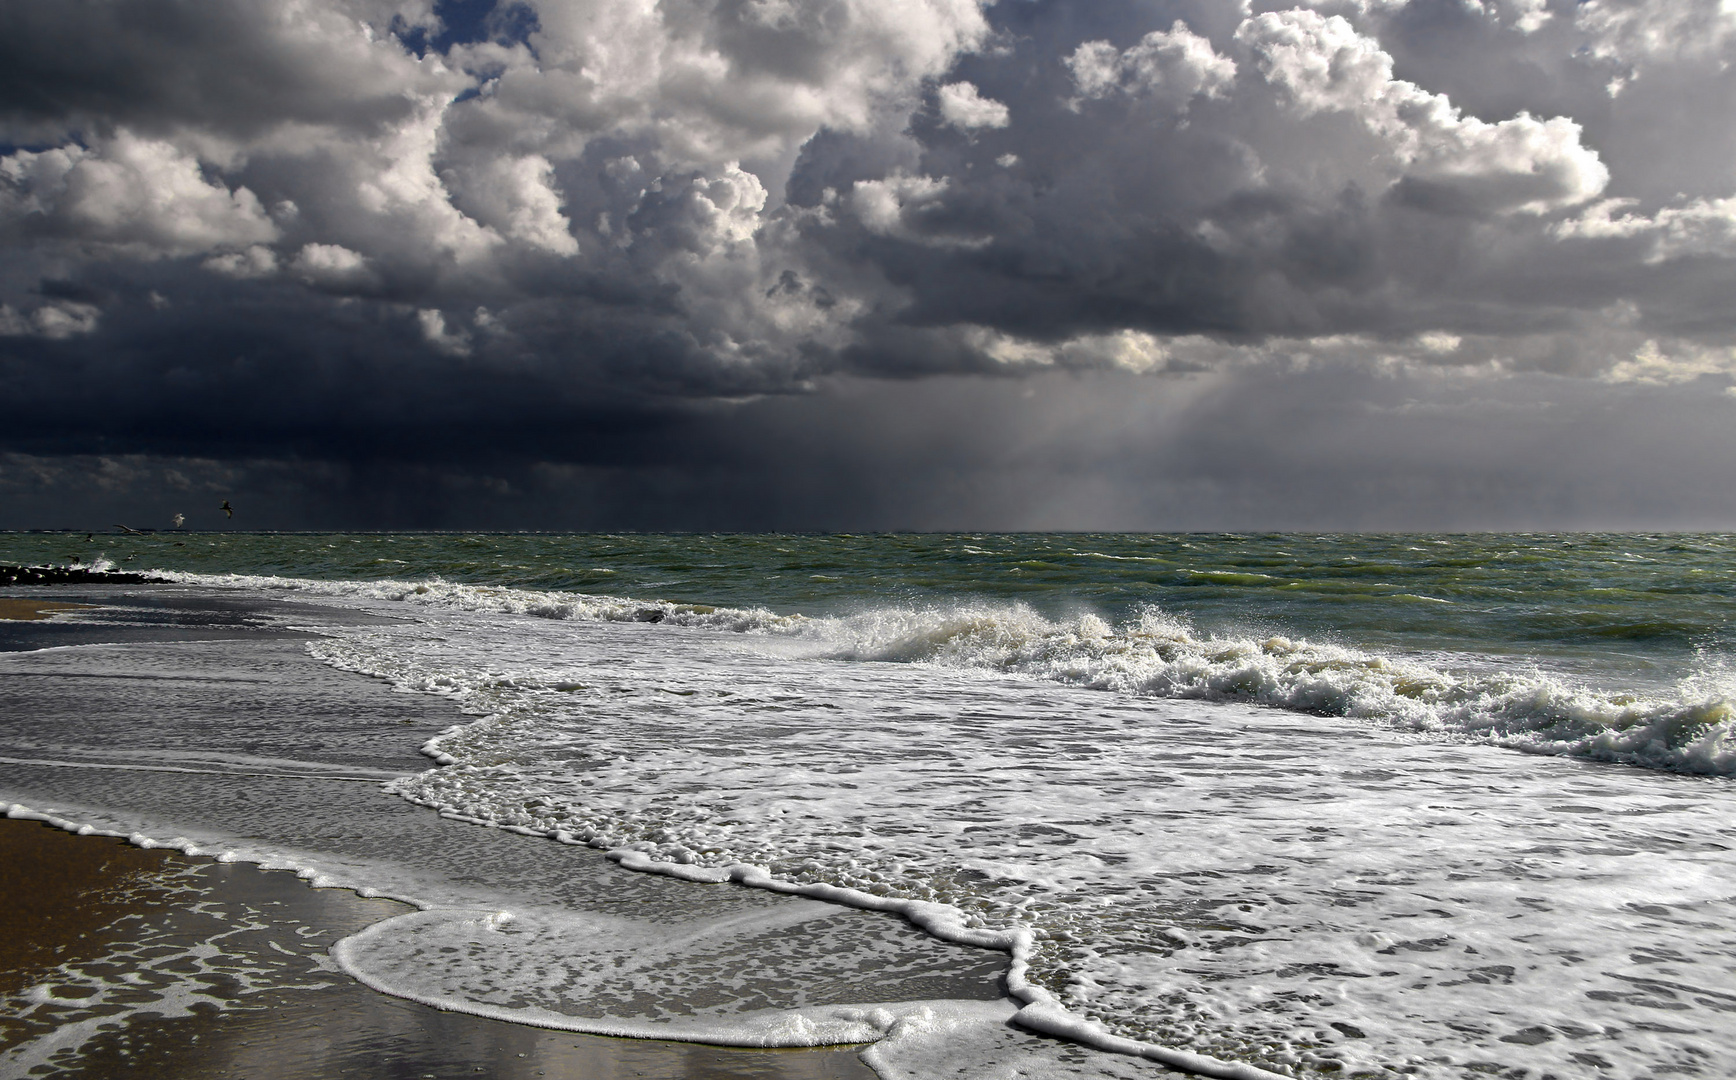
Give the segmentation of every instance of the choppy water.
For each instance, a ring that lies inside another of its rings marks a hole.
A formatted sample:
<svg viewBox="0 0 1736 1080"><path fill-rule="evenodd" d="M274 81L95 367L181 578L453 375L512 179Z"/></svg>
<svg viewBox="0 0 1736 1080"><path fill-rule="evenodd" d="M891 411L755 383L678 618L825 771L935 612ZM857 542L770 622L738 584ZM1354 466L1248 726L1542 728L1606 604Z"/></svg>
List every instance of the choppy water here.
<svg viewBox="0 0 1736 1080"><path fill-rule="evenodd" d="M1722 534L1240 535L1179 534L865 535L261 534L156 533L148 536L0 533L0 561L36 563L105 558L124 568L349 580L403 579L629 597L824 616L884 608L919 609L970 602L1024 605L1051 619L1091 611L1114 624L1150 607L1214 634L1280 633L1322 642L1423 653L1462 653L1660 683L1694 671L1702 651L1719 656L1731 649L1731 615L1736 612L1736 536Z"/></svg>
<svg viewBox="0 0 1736 1080"><path fill-rule="evenodd" d="M701 878L731 875L921 903L938 932L996 937L1015 950L1029 1020L1103 1042L1107 1034L1294 1075L1726 1075L1736 1058L1736 866L1728 847L1736 766L1728 672L1736 538L1724 536L287 536L160 534L146 537L0 536L0 561L102 560L195 583L394 613L406 621L333 633L310 647L325 662L452 698L474 718L424 748L440 766L393 785L406 798L459 815L631 853L629 861ZM446 986L431 966L416 993L457 999L512 980L506 951L490 975ZM524 933L558 955L561 934L528 918Z"/></svg>

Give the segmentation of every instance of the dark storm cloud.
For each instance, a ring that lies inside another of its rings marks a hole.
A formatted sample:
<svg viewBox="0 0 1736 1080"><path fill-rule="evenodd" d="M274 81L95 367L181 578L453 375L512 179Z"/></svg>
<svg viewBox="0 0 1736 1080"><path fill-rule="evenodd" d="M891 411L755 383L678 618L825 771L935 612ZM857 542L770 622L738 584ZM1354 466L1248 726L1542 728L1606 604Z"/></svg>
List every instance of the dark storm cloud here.
<svg viewBox="0 0 1736 1080"><path fill-rule="evenodd" d="M734 410L705 407L573 420L589 429L558 462L466 442L462 453L392 456L385 446L346 458L109 454L0 456L0 523L105 530L113 522L162 528L180 511L194 527L226 527L216 505L232 499L238 528L440 528L872 530L877 529L1369 530L1726 528L1736 510L1727 464L1736 448L1727 398L1703 382L1639 388L1615 414L1597 383L1531 375L1503 379L1417 374L1374 379L1342 369L1287 373L1272 394L1215 374L1190 383L1119 372L1038 375L1022 380L943 376L927 380L847 380L819 398L767 397Z"/></svg>
<svg viewBox="0 0 1736 1080"><path fill-rule="evenodd" d="M964 132L919 113L909 129L923 155L902 181L817 176L825 161L798 160L792 189L851 191L858 221L814 230L818 241L873 264L909 298L896 317L920 325L973 323L1045 341L1130 327L1164 335L1201 333L1247 337L1367 333L1401 336L1433 329L1484 330L1562 318L1560 310L1608 304L1609 290L1514 305L1503 277L1507 263L1568 263L1550 223L1602 191L1603 168L1569 123L1516 114L1494 124L1456 115L1445 103L1396 77L1372 40L1310 13L1283 13L1210 42L1179 23L1086 43L1070 21L1065 32L1033 24L1001 55L971 61L984 93L1005 99L1013 119L1005 128ZM1623 269L1629 294L1647 275L1631 256ZM879 197L883 213L865 215L868 197ZM1314 66L1351 69L1341 77ZM830 146L826 158L851 160Z"/></svg>
<svg viewBox="0 0 1736 1080"><path fill-rule="evenodd" d="M194 132L235 137L255 136L286 121L374 128L402 120L412 108L411 93L435 84L402 50L365 39L336 3L329 12L304 11L307 6L244 1L216 4L191 3L186 0L132 0L123 4L68 0L57 3L0 3L0 110L10 143L60 143L69 136L126 126L147 134ZM300 6L307 17L284 17Z"/></svg>
<svg viewBox="0 0 1736 1080"><path fill-rule="evenodd" d="M502 491L589 491L567 524L625 517L766 524L831 520L845 503L887 524L944 519L897 505L973 506L985 520L1055 522L1013 492L965 497L937 478L1015 487L1014 472L971 464L978 447L1027 441L1043 413L1079 425L1074 483L1102 495L1046 502L1120 522L1111 491L1139 487L1117 460L1156 462L1221 510L1219 461L1301 490L1280 427L1306 422L1285 404L1321 380L1411 380L1418 405L1387 425L1348 419L1357 392L1309 399L1327 427L1362 430L1416 477L1472 469L1445 433L1424 459L1391 452L1436 404L1486 418L1440 430L1570 468L1520 437L1536 417L1495 407L1518 374L1613 411L1693 385L1715 410L1736 365L1736 19L1713 0L1330 0L1287 2L979 0L461 0L0 1L0 448L38 491L52 491L53 461L125 461L146 488L189 461L226 484L265 476L289 506L313 506L284 476L403 492L398 520L426 522L442 504L525 516ZM1158 453L1135 423L1106 422L1132 387L1195 411L1160 413L1195 446L1220 444L1212 416L1246 454ZM865 435L905 417L942 427L944 435L890 441ZM1338 466L1355 473L1357 449L1325 441ZM1041 453L1021 467L1066 487ZM1500 498L1466 479L1460 502ZM1489 389L1465 398L1444 373ZM721 482L724 465L763 484Z"/></svg>

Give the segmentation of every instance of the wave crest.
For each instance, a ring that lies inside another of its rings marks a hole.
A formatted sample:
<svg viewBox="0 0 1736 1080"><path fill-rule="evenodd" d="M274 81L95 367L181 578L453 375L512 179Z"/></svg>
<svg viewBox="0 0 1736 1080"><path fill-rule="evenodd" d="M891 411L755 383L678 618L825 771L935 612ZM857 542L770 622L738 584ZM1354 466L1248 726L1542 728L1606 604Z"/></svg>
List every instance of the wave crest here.
<svg viewBox="0 0 1736 1080"><path fill-rule="evenodd" d="M839 658L915 662L998 671L1072 685L1144 696L1252 704L1367 721L1400 730L1485 741L1532 752L1573 755L1656 768L1719 775L1736 775L1736 687L1719 671L1684 680L1672 698L1585 689L1534 668L1476 673L1453 672L1416 660L1349 647L1274 636L1264 638L1200 635L1185 621L1152 609L1118 628L1091 614L1054 623L1025 608L928 612L927 618L876 613L861 640L837 648ZM898 622L910 624L902 633L884 633Z"/></svg>
<svg viewBox="0 0 1736 1080"><path fill-rule="evenodd" d="M544 618L620 622L659 623L743 632L787 630L809 620L799 615L781 615L764 608L733 608L575 593L531 590L448 582L438 577L416 581L393 579L367 581L338 581L241 574L213 575L179 571L151 571L153 575L167 581L201 585L296 591L321 596L404 602L428 607L525 615Z"/></svg>
<svg viewBox="0 0 1736 1080"><path fill-rule="evenodd" d="M1140 696L1250 704L1352 719L1437 738L1484 741L1529 752L1565 755L1698 774L1736 776L1736 680L1717 669L1680 682L1672 696L1589 689L1533 667L1482 672L1455 671L1407 657L1305 639L1203 635L1185 620L1152 608L1117 626L1092 613L1055 621L1022 604L962 604L926 607L884 607L845 616L814 618L756 608L735 608L451 583L439 579L339 582L273 577L153 571L164 578L188 583L239 586L559 619L651 623L775 636L799 642L809 656L842 660L913 663L987 671Z"/></svg>

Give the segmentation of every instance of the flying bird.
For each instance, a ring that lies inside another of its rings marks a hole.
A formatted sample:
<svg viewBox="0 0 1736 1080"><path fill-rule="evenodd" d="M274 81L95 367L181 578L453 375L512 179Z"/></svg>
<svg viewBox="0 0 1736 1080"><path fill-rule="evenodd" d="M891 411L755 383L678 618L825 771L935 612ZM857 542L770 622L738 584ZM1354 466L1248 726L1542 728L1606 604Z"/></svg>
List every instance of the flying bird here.
<svg viewBox="0 0 1736 1080"><path fill-rule="evenodd" d="M135 535L143 535L140 531L121 524L116 524L114 527L128 534Z"/></svg>
<svg viewBox="0 0 1736 1080"><path fill-rule="evenodd" d="M183 513L178 512L173 515L173 526L178 529L183 526L185 518Z"/></svg>
<svg viewBox="0 0 1736 1080"><path fill-rule="evenodd" d="M223 500L219 508L224 512L228 518L233 518L233 510L228 500Z"/></svg>

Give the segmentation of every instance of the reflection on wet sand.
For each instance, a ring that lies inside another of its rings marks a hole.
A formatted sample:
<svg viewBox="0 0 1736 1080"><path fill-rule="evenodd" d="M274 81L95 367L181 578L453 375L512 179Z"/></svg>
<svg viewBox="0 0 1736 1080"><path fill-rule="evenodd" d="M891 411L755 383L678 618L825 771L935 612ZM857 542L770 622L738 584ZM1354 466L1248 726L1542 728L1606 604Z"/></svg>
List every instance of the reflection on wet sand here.
<svg viewBox="0 0 1736 1080"><path fill-rule="evenodd" d="M0 820L0 860L9 870L0 881L0 1075L233 1077L272 1078L355 1075L405 1077L643 1077L790 1080L873 1077L851 1049L784 1051L733 1050L687 1044L611 1039L536 1029L434 1009L371 992L335 969L325 952L333 942L405 907L335 889L311 889L291 874L131 847L115 839L77 836L30 821Z"/></svg>

